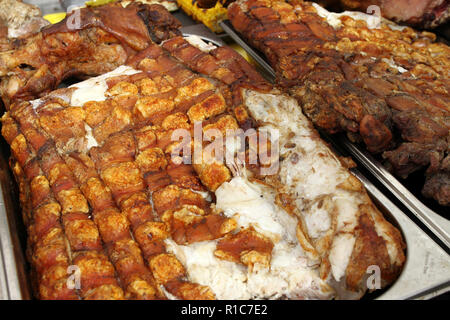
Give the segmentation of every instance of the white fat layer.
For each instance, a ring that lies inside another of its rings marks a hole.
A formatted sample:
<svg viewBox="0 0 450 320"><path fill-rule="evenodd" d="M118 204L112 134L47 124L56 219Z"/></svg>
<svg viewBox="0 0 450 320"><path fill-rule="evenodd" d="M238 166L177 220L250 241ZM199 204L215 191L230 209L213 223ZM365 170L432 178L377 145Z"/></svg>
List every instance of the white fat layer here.
<svg viewBox="0 0 450 320"><path fill-rule="evenodd" d="M337 195L333 199L338 209L339 213L336 218L337 222L337 230L345 232L352 232L356 226L357 222L356 218L358 214L359 209L358 207L362 200L352 197L348 197L348 192L337 192Z"/></svg>
<svg viewBox="0 0 450 320"><path fill-rule="evenodd" d="M317 268L308 266L309 262L295 237L296 219L274 204L274 192L268 187L253 183L241 177L235 177L229 182L222 184L216 191L216 208L221 210L229 217L235 218L239 227L246 227L253 226L255 230L271 238L274 242L270 269L257 265L251 270L242 265L216 258L214 254L217 244L217 240L200 242L188 245L177 245L174 241L169 239L165 240L167 249L178 257L186 268L189 280L200 284L209 286L218 299L261 299L268 298L273 299L282 298L301 299L332 298L332 292L319 276Z"/></svg>
<svg viewBox="0 0 450 320"><path fill-rule="evenodd" d="M408 27L404 26L401 26L394 23L393 22L383 18L382 20L386 23L389 28L394 31L402 31Z"/></svg>
<svg viewBox="0 0 450 320"><path fill-rule="evenodd" d="M331 218L329 213L326 208L319 208L318 203L316 203L310 208L312 209L305 212L304 220L308 231L308 235L312 238L315 239L319 238L325 234L329 230L331 226Z"/></svg>
<svg viewBox="0 0 450 320"><path fill-rule="evenodd" d="M332 245L329 256L329 259L331 266L332 273L334 278L338 281L345 275L345 271L347 267L354 245L356 238L352 234L342 233L344 234L339 234L334 237Z"/></svg>
<svg viewBox="0 0 450 320"><path fill-rule="evenodd" d="M92 147L96 147L99 146L98 143L92 134L92 128L88 125L85 122L85 129L86 133L85 138L87 142L87 147L86 145L88 152Z"/></svg>
<svg viewBox="0 0 450 320"><path fill-rule="evenodd" d="M237 221L239 226L253 226L256 231L270 238L273 242L286 241L293 244L297 244L296 231L297 219L291 216L275 204L275 194L271 194L268 188L249 181L241 177L235 177L229 182L223 183L216 191L216 208L223 211L226 216L232 217Z"/></svg>
<svg viewBox="0 0 450 320"><path fill-rule="evenodd" d="M340 18L344 16L348 16L356 20L362 20L366 22L369 29L374 29L379 27L380 21L381 18L377 16L355 11L346 11L339 13L330 12L316 3L312 3L317 12L319 16L326 19L329 25L336 29L341 26L342 26L342 22Z"/></svg>
<svg viewBox="0 0 450 320"><path fill-rule="evenodd" d="M195 35L190 35L184 38L187 41L193 46L204 52L209 52L217 48L216 46L210 43L208 43L202 40L199 36Z"/></svg>
<svg viewBox="0 0 450 320"><path fill-rule="evenodd" d="M71 100L70 102L72 106L83 106L86 102L91 101L102 101L106 100L105 92L107 91L108 87L106 80L109 78L122 75L129 75L136 74L142 71L136 70L131 67L123 65L124 66L120 66L112 71L96 77L75 84L70 86L69 88L77 88L72 94Z"/></svg>
<svg viewBox="0 0 450 320"><path fill-rule="evenodd" d="M42 102L42 99L36 99L31 101L30 100L30 104L31 104L33 109L35 110L39 107Z"/></svg>
<svg viewBox="0 0 450 320"><path fill-rule="evenodd" d="M291 194L302 218L306 225L308 234L311 239L318 240L332 232L352 232L357 223L358 206L363 200L359 195L337 187L350 177L350 173L343 167L339 160L322 141L302 112L295 99L282 95L264 94L249 90L244 91L245 103L253 118L272 129L278 129L280 138L280 153L282 160L279 165L280 192ZM339 259L334 258L331 262L333 270L345 270L351 254L345 254ZM354 241L337 242L335 250L347 253L353 250ZM332 273L338 282L343 273L337 271ZM346 248L338 248L342 244ZM349 237L355 237L349 233Z"/></svg>

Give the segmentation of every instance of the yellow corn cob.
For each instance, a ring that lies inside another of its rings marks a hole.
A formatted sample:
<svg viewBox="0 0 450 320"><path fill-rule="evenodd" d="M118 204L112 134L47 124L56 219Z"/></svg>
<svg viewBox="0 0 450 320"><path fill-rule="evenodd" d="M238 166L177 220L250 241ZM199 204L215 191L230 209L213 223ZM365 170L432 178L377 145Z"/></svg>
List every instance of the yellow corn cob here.
<svg viewBox="0 0 450 320"><path fill-rule="evenodd" d="M227 9L222 6L218 1L214 7L209 9L203 9L198 7L196 3L194 5L192 0L177 0L178 5L183 9L183 11L194 19L201 22L211 30L216 33L224 32L220 26L219 27L219 22L227 18Z"/></svg>
<svg viewBox="0 0 450 320"><path fill-rule="evenodd" d="M61 21L66 17L66 13L64 12L57 12L59 13L54 13L48 14L43 16L43 18L50 22L52 24L53 24L57 23Z"/></svg>

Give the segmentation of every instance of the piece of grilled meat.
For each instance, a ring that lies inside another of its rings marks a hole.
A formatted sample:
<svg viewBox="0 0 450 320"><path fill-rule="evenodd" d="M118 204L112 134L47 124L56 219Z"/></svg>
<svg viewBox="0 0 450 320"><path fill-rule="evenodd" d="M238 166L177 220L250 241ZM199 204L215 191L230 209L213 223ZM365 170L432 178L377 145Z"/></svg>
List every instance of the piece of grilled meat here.
<svg viewBox="0 0 450 320"><path fill-rule="evenodd" d="M401 177L406 177L409 173L426 167L427 186L423 193L436 199L442 205L450 205L449 173L442 161L449 153L450 82L449 78L450 48L444 44L435 42L434 34L417 32L410 28L400 27L383 22L378 27L372 17L358 13L352 17L333 14L313 3L298 1L285 2L279 1L248 0L235 2L229 8L228 15L234 27L255 47L264 53L276 71L278 83L301 103L303 110L315 125L331 133L345 131L351 140L364 142L368 150L374 153L382 153L389 167Z"/></svg>
<svg viewBox="0 0 450 320"><path fill-rule="evenodd" d="M89 7L74 11L59 23L45 28L40 32L32 36L15 41L13 49L0 53L0 93L6 109L13 101L33 99L54 89L65 79L72 76L81 77L93 76L110 71L126 62L129 57L144 49L153 42L159 42L179 34L180 23L163 7L159 5L146 5L135 2L124 8L119 4L110 4L98 7Z"/></svg>

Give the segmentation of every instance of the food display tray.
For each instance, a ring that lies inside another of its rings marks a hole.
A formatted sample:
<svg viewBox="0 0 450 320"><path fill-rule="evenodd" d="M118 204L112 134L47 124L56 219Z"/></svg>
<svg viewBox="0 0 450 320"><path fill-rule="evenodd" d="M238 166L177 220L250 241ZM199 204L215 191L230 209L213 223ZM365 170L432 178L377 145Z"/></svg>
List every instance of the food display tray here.
<svg viewBox="0 0 450 320"><path fill-rule="evenodd" d="M372 200L389 221L400 229L406 242L406 261L402 272L397 280L387 288L366 294L362 299L428 299L434 297L450 290L450 258L449 254L392 202L364 175L355 168L351 171L361 180ZM29 299L33 298L29 268L26 258L26 231L22 221L19 203L17 186L8 165L9 157L9 148L4 140L0 138L0 261L0 299ZM186 35L197 34L203 39L220 46L223 42L220 38L201 27L189 27L183 31ZM240 42L229 31L229 24L223 23L224 30L246 50L251 48ZM338 143L334 147L338 155L343 152L339 149L342 144ZM257 55L252 57L257 61ZM266 69L269 74L271 69Z"/></svg>

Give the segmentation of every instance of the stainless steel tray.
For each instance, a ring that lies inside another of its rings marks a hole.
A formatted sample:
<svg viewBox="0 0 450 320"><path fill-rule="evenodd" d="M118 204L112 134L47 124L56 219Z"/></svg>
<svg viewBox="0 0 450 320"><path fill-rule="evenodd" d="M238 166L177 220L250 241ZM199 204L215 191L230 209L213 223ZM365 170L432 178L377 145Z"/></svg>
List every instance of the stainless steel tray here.
<svg viewBox="0 0 450 320"><path fill-rule="evenodd" d="M403 272L396 282L378 298L385 299L429 298L450 290L450 279L449 266L450 256L405 214L400 210L377 188L363 175L356 169L351 170L363 183L372 199L385 216L394 218L404 235L407 245L407 260ZM352 156L358 160L380 181L434 234L450 249L450 221L443 218L424 205L391 174L367 152L349 141L345 136L332 137L327 134L326 139L331 142L337 152L341 154L336 148L344 147ZM276 76L274 71L261 54L248 45L234 29L229 20L219 22L224 31L248 53L265 71L264 75L269 81L274 82ZM435 269L435 274L429 274L429 267Z"/></svg>
<svg viewBox="0 0 450 320"><path fill-rule="evenodd" d="M425 205L402 184L399 180L386 170L382 164L377 161L365 150L360 146L350 142L346 136L342 135L329 136L330 141L335 141L342 146L376 178L398 199L434 234L450 249L450 221L444 218ZM229 20L219 22L224 31L244 49L266 72L266 77L270 82L275 82L275 73L271 66L266 61L263 56L244 41L239 34L233 28Z"/></svg>

